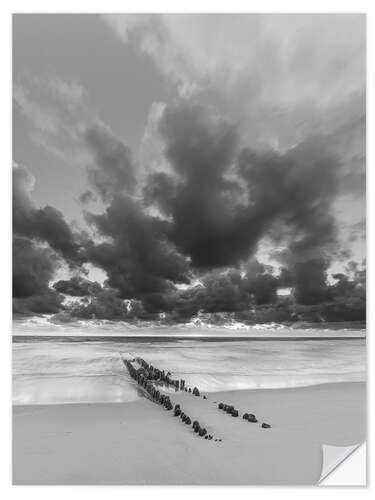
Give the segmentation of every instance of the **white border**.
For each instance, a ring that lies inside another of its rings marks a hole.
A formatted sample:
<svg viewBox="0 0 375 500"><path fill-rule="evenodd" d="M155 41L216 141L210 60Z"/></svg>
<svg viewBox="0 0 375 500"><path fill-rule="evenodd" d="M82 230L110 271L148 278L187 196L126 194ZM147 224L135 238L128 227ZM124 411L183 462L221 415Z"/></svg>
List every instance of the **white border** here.
<svg viewBox="0 0 375 500"><path fill-rule="evenodd" d="M10 338L11 300L11 126L11 12L235 12L366 12L368 21L368 65L368 154L367 158L368 172L367 184L368 194L368 282L369 286L368 321L368 343L369 349L368 362L369 387L372 379L371 363L373 344L371 338L374 321L374 308L371 303L373 296L375 277L370 260L371 254L375 251L374 240L375 228L372 215L375 209L375 196L374 175L372 171L373 145L370 140L373 111L372 89L374 89L374 34L375 29L373 1L283 1L240 1L236 0L211 2L202 0L178 1L151 1L139 0L131 2L126 0L86 1L79 0L49 1L45 0L33 1L2 1L0 9L0 45L2 69L0 81L1 117L1 156L0 179L1 227L2 235L0 248L2 265L1 274L0 298L1 310L0 349L1 357L0 364L2 373L0 377L1 393L0 429L2 433L0 457L0 485L2 498L53 499L77 498L90 495L90 500L102 500L103 496L123 499L125 494L129 498L134 495L138 499L144 497L184 500L188 498L211 495L218 499L231 497L238 499L256 495L256 499L260 500L273 494L292 500L300 500L301 494L308 500L317 492L323 498L333 494L332 488L304 488L288 487L124 487L12 487L10 454L11 450L11 393L10 389L11 359ZM344 500L371 494L371 477L368 477L369 488L341 488L336 493ZM368 417L373 406L373 400L368 389ZM372 445L371 432L368 428L368 449Z"/></svg>

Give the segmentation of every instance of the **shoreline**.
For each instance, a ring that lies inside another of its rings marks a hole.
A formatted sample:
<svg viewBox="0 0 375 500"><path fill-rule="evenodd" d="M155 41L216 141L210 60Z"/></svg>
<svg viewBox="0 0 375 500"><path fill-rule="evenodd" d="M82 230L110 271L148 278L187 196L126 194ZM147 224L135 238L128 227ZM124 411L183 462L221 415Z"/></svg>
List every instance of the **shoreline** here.
<svg viewBox="0 0 375 500"><path fill-rule="evenodd" d="M243 341L317 341L360 340L366 340L366 335L348 336L321 336L323 335L309 337L299 336L272 336L261 336L257 337L253 336L236 335L230 336L213 336L187 335L183 336L179 335L170 335L166 336L158 335L146 335L136 334L131 336L97 335L74 335L64 334L62 335L12 335L12 342L16 343L32 341L43 341L56 340L64 342L80 341L93 342L109 340L115 342L150 342L154 341L171 342L178 340L184 340L189 341L194 340L206 342L220 342Z"/></svg>
<svg viewBox="0 0 375 500"><path fill-rule="evenodd" d="M281 389L256 389L206 393L207 401L182 392L171 394L172 403L179 403L189 414L207 426L208 431L221 438L222 442L206 441L197 437L191 428L157 405L143 398L129 403L85 403L46 405L13 405L13 483L18 484L315 484L320 478L322 443L340 446L355 444L364 440L366 432L366 382L337 382L310 386ZM229 416L216 408L219 401L234 405L242 411L250 411L256 414L259 422L254 424ZM262 422L271 423L270 430L259 427Z"/></svg>

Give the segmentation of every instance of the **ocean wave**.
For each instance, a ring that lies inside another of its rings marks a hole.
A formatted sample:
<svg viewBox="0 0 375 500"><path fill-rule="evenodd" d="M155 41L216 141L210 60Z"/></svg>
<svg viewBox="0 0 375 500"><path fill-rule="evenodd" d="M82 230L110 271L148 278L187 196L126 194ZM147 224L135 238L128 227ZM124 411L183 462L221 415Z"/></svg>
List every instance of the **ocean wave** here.
<svg viewBox="0 0 375 500"><path fill-rule="evenodd" d="M95 402L120 402L131 401L139 397L135 386L124 368L121 357L125 355L140 356L162 369L169 370L177 378L183 378L190 387L197 386L205 392L248 389L297 387L322 383L365 380L366 348L364 340L318 340L311 342L269 340L265 342L222 341L218 338L211 342L203 342L193 336L188 340L137 342L128 342L107 339L88 342L84 339L74 341L54 339L47 341L21 341L13 344L13 398L15 404L41 404Z"/></svg>

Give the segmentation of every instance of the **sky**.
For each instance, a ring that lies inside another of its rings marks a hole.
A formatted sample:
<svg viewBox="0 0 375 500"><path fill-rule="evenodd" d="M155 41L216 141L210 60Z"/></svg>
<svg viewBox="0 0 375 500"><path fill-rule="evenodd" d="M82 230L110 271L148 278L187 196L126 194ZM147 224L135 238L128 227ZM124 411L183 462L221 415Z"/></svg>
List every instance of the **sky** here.
<svg viewBox="0 0 375 500"><path fill-rule="evenodd" d="M172 15L16 14L13 18L13 204L15 297L25 301L47 294L53 305L60 301L50 293L52 283L62 280L97 280L122 298L138 300L151 310L171 309L191 287L224 289L221 280L245 279L248 293L265 281L273 288L294 288L301 302L325 301L326 288L335 273L353 274L353 262L362 265L365 257L365 198L366 48L365 15L353 14L292 14Z"/></svg>

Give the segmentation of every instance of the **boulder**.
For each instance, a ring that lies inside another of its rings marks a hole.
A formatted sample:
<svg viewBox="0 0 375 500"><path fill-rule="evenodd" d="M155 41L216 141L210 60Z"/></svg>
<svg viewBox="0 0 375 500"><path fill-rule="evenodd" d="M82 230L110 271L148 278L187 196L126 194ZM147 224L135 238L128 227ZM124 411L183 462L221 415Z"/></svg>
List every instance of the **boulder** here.
<svg viewBox="0 0 375 500"><path fill-rule="evenodd" d="M249 415L250 414L246 413L242 415L244 416L242 418L246 420L248 420Z"/></svg>
<svg viewBox="0 0 375 500"><path fill-rule="evenodd" d="M266 423L262 423L261 427L264 428L270 428L271 426L271 425Z"/></svg>
<svg viewBox="0 0 375 500"><path fill-rule="evenodd" d="M248 416L248 421L254 423L258 422L255 416L256 415L250 414Z"/></svg>
<svg viewBox="0 0 375 500"><path fill-rule="evenodd" d="M185 420L185 422L188 426L189 425L191 424L191 420L190 417L187 416Z"/></svg>
<svg viewBox="0 0 375 500"><path fill-rule="evenodd" d="M174 416L180 416L181 412L181 410L179 409L175 409L174 414Z"/></svg>
<svg viewBox="0 0 375 500"><path fill-rule="evenodd" d="M218 406L219 409L223 410L224 408L224 404L223 403L219 403Z"/></svg>
<svg viewBox="0 0 375 500"><path fill-rule="evenodd" d="M201 436L201 437L206 435L207 434L207 430L204 428L200 428L199 431L199 436Z"/></svg>
<svg viewBox="0 0 375 500"><path fill-rule="evenodd" d="M238 417L239 413L238 414L238 410L234 410L236 409L232 410L232 413L231 413L233 417Z"/></svg>

